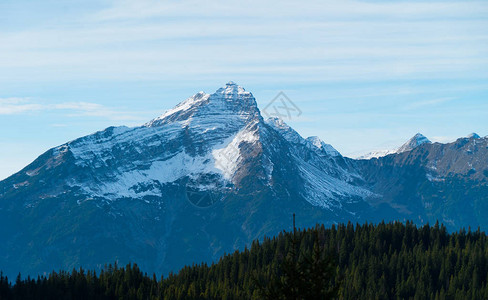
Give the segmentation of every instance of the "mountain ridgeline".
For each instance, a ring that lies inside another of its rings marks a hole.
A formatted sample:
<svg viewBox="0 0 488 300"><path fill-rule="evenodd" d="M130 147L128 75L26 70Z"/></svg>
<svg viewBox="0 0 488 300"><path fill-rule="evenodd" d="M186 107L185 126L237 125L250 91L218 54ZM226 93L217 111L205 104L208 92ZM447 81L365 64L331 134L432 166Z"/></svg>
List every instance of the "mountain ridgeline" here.
<svg viewBox="0 0 488 300"><path fill-rule="evenodd" d="M157 118L139 127L112 127L72 141L49 150L19 172L0 182L0 267L11 277L20 271L25 274L43 274L55 269L70 269L82 266L89 269L100 269L105 263L117 260L122 264L134 262L149 273L166 274L194 262L209 262L265 236L273 236L290 227L290 216L295 212L302 228L319 223L329 225L350 221L356 222L390 220L413 220L418 224L443 222L450 231L469 226L488 228L488 139L473 135L448 144L433 143L417 135L403 147L388 155L370 159L352 159L344 157L331 146L316 137L303 138L279 118L264 119L252 94L232 81L212 94L199 92Z"/></svg>

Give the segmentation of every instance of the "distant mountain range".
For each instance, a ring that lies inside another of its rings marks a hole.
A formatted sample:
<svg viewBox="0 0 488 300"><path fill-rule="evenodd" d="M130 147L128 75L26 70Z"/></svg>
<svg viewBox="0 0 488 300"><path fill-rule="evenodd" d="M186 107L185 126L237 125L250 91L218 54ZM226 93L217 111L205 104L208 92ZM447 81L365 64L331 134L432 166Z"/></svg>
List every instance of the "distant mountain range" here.
<svg viewBox="0 0 488 300"><path fill-rule="evenodd" d="M395 149L389 150L378 150L370 152L364 155L358 157L358 159L368 159L382 157L387 155L392 154L400 153L410 151L422 144L429 143L431 143L431 141L423 135L421 133L417 133L417 134L407 141L406 143L399 147Z"/></svg>
<svg viewBox="0 0 488 300"><path fill-rule="evenodd" d="M298 226L311 226L318 222L328 224L351 221L412 220L420 224L438 220L454 230L464 226L488 228L488 138L474 135L447 144L433 143L419 133L394 152L354 159L344 157L330 145L315 137L303 138L279 118L263 119L252 94L232 81L212 94L199 92L157 118L139 127L112 127L50 149L21 171L0 182L0 268L10 276L21 272L32 275L61 268L70 269L74 267L95 268L117 260L121 263L136 262L145 270L162 274L194 262L211 261L235 249L242 249L253 240L289 229L292 212L297 214Z"/></svg>

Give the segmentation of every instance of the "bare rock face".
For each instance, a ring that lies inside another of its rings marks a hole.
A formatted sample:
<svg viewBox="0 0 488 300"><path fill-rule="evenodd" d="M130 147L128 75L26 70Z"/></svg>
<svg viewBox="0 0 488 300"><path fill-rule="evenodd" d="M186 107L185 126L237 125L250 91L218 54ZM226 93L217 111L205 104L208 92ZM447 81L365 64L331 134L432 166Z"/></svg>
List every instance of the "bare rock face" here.
<svg viewBox="0 0 488 300"><path fill-rule="evenodd" d="M199 92L157 118L139 127L111 127L51 149L16 174L0 182L0 268L11 278L19 273L35 275L57 269L70 269L77 267L96 269L115 261L121 263L136 262L142 269L159 274L166 274L194 262L213 261L224 253L243 248L255 239L276 234L291 227L291 215L295 213L300 227L351 221L355 222L411 219L419 223L442 221L452 230L464 226L487 226L487 139L473 136L448 144L432 143L419 134L391 155L369 160L355 160L344 157L330 145L315 137L305 139L280 119L263 119L252 94L231 81L212 94Z"/></svg>

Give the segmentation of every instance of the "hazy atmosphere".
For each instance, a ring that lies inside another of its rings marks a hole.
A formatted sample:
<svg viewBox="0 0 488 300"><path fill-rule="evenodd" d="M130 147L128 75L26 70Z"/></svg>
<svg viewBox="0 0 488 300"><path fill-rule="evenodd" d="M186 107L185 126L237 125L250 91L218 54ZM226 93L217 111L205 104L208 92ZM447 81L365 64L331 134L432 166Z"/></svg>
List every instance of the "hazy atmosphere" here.
<svg viewBox="0 0 488 300"><path fill-rule="evenodd" d="M156 117L198 91L211 93L231 80L253 93L261 110L282 90L303 113L285 120L303 136L317 135L346 156L356 156L372 150L397 147L419 131L433 141L447 142L476 131L481 136L487 135L488 87L488 8L485 1L306 1L120 1L41 1L0 1L0 180L18 171L48 149L73 139L113 125L138 126Z"/></svg>

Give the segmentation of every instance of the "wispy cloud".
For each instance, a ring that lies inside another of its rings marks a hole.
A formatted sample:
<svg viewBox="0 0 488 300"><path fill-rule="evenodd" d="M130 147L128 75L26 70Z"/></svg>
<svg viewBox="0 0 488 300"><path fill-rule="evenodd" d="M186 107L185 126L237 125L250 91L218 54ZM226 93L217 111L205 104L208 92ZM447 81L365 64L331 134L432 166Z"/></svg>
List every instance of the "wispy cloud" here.
<svg viewBox="0 0 488 300"><path fill-rule="evenodd" d="M30 103L28 98L0 98L0 115L20 114L23 113L41 110L43 109L43 106L38 104Z"/></svg>
<svg viewBox="0 0 488 300"><path fill-rule="evenodd" d="M251 16L278 17L291 17L302 16L306 18L315 17L327 17L342 18L347 17L353 19L360 17L379 17L396 19L403 18L417 19L430 18L434 15L441 14L448 16L455 16L460 13L481 14L488 11L484 1L473 1L468 5L461 1L455 1L446 3L440 2L431 3L423 1L414 2L366 1L354 1L308 0L306 4L297 2L293 0L269 1L250 0L245 2L233 0L229 1L220 0L212 1L200 1L194 0L172 1L141 0L135 1L124 0L122 1L114 1L112 6L97 13L93 17L98 20L140 19L178 15L183 16L205 17L219 15L233 17Z"/></svg>
<svg viewBox="0 0 488 300"><path fill-rule="evenodd" d="M17 98L14 97L10 98L0 98L0 115L15 115L43 111L61 111L65 112L67 116L76 116L95 117L106 118L110 120L125 120L129 121L140 120L138 116L132 112L116 109L95 103L85 102L69 102L53 104L45 104L35 103L31 98Z"/></svg>
<svg viewBox="0 0 488 300"><path fill-rule="evenodd" d="M413 110L426 107L438 106L438 105L455 100L457 98L451 97L446 97L442 98L431 99L420 101L410 103L404 107L404 110Z"/></svg>
<svg viewBox="0 0 488 300"><path fill-rule="evenodd" d="M328 81L452 78L488 78L487 68L488 34L484 28L488 28L488 5L484 2L451 1L447 3L422 1L409 2L367 1L309 1L305 4L290 0L278 1L197 1L193 0L175 1L141 1L109 1L109 6L50 26L33 26L25 30L13 30L3 33L0 48L0 81L21 80L111 79L116 80L190 80L202 78L218 78L222 76L274 78L281 81Z"/></svg>
<svg viewBox="0 0 488 300"><path fill-rule="evenodd" d="M73 116L101 117L110 119L111 120L122 120L131 121L140 120L140 118L133 113L104 106L100 104L95 103L81 102L70 102L68 103L64 103L52 105L52 108L60 110L64 110L71 111L70 115Z"/></svg>

